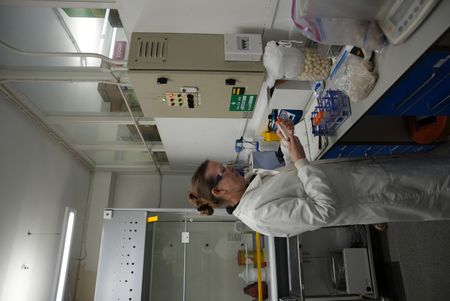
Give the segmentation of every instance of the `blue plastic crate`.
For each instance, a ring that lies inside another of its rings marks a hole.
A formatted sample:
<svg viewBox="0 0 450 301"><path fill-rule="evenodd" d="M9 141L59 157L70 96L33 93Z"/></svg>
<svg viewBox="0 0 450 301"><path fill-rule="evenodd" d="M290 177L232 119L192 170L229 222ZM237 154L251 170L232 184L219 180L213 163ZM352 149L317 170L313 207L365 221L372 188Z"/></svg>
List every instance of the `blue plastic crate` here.
<svg viewBox="0 0 450 301"><path fill-rule="evenodd" d="M338 127L351 115L351 111L349 97L343 92L339 90L328 90L319 98L318 103L311 115L312 132L314 136L327 136L334 135ZM315 124L314 120L318 115L322 115L320 122Z"/></svg>

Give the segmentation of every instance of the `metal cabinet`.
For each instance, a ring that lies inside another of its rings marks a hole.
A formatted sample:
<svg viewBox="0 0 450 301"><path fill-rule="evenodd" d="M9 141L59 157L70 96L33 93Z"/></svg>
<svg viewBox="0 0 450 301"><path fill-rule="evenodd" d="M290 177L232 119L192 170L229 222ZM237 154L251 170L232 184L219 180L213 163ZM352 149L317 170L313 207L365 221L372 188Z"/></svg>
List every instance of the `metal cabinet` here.
<svg viewBox="0 0 450 301"><path fill-rule="evenodd" d="M379 115L410 115L414 116L435 115L450 115L450 50L436 49L431 49L421 56L416 62L385 94L369 111L368 114Z"/></svg>
<svg viewBox="0 0 450 301"><path fill-rule="evenodd" d="M133 33L131 40L128 73L144 115L150 117L177 117L244 118L251 117L264 77L264 67L261 61L226 61L224 50L224 36L219 34L188 34L166 33Z"/></svg>
<svg viewBox="0 0 450 301"><path fill-rule="evenodd" d="M441 143L439 139L428 144L420 144L412 140L411 135L411 130L406 123L407 119L405 116L385 115L365 115L359 119L357 123L341 137L341 139L330 148L322 157L323 159L342 158L354 158L384 156L417 153L426 153L430 151Z"/></svg>

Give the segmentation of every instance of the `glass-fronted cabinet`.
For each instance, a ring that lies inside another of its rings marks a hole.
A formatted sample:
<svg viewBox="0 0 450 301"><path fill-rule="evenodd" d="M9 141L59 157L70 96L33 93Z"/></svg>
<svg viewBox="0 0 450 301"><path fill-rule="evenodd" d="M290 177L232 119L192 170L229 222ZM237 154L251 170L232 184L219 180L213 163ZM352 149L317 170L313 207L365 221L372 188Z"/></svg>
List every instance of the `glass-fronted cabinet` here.
<svg viewBox="0 0 450 301"><path fill-rule="evenodd" d="M244 293L244 288L257 282L254 263L255 233L231 216L220 210L213 216L201 216L193 209L105 209L95 297L95 301L112 300L150 300L154 301L177 300L181 301L216 300L230 300L243 301L252 300L252 295ZM262 280L268 281L266 272L267 262L264 256L264 245L262 245Z"/></svg>

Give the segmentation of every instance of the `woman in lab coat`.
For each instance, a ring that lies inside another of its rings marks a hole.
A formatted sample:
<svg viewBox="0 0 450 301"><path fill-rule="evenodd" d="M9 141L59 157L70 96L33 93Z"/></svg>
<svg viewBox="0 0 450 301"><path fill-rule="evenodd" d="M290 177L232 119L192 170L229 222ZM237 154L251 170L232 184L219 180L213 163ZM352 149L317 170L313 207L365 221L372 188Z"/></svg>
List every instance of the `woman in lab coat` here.
<svg viewBox="0 0 450 301"><path fill-rule="evenodd" d="M192 179L192 190L189 195L190 201L195 204L201 213L210 215L219 206L226 205L228 210L255 231L267 235L288 236L328 226L367 224L404 221L420 221L450 219L450 158L403 158L324 163L319 161L310 163L306 160L299 138L293 135L293 130L289 130L287 139L283 141L286 164L286 168L281 171L254 171L244 177L231 167L212 161L207 160L199 167Z"/></svg>

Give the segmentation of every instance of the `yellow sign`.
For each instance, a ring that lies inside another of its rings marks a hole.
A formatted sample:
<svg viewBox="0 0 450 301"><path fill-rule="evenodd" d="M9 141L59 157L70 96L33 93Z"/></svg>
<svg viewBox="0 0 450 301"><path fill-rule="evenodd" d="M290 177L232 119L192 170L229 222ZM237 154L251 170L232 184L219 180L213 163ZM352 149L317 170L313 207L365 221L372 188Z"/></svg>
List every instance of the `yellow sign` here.
<svg viewBox="0 0 450 301"><path fill-rule="evenodd" d="M147 222L149 223L158 221L158 216L150 216L147 218Z"/></svg>

